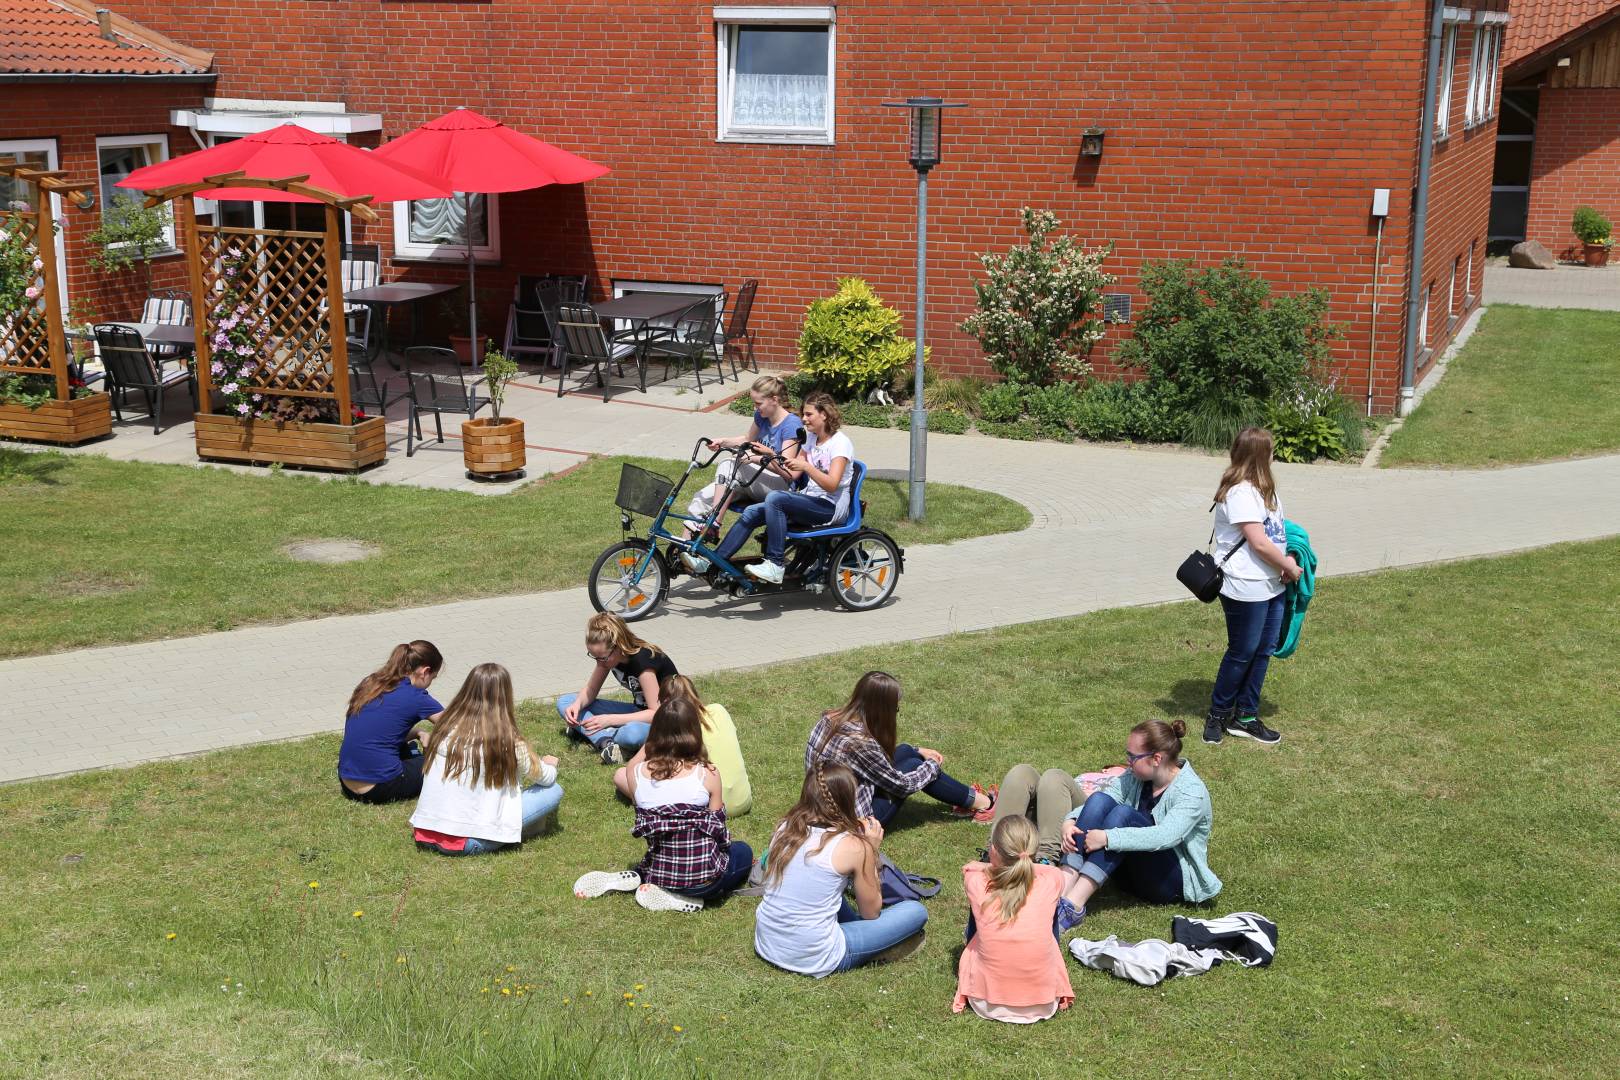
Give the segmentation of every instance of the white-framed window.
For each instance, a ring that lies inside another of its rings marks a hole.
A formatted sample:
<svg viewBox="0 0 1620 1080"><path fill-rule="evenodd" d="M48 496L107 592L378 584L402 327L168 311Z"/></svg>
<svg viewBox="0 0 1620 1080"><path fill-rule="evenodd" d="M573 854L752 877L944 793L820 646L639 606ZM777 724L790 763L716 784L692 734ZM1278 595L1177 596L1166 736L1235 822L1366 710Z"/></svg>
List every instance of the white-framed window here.
<svg viewBox="0 0 1620 1080"><path fill-rule="evenodd" d="M1457 22L1447 21L1444 26L1441 54L1441 78L1437 88L1436 111L1434 130L1436 140L1448 137L1455 69Z"/></svg>
<svg viewBox="0 0 1620 1080"><path fill-rule="evenodd" d="M1461 255L1457 255L1454 259L1448 291L1448 300L1447 305L1448 317L1456 316L1457 310L1458 281L1461 271Z"/></svg>
<svg viewBox="0 0 1620 1080"><path fill-rule="evenodd" d="M0 162L11 164L23 164L49 171L59 168L57 139L52 138L41 139L11 140L0 141ZM0 177L0 205L8 206L14 201L27 201L32 190L30 186L7 177ZM58 275L58 286L62 312L68 311L65 247L63 232L57 232L55 239L57 266L63 270ZM50 194L52 211L58 221L62 216L62 204L60 195Z"/></svg>
<svg viewBox="0 0 1620 1080"><path fill-rule="evenodd" d="M1426 288L1418 329L1418 338L1421 348L1428 349L1430 341L1430 312L1435 286L1432 280Z"/></svg>
<svg viewBox="0 0 1620 1080"><path fill-rule="evenodd" d="M1465 105L1465 123L1470 126L1485 122L1496 115L1498 87L1498 69L1506 13L1485 12L1478 15L1474 30L1474 47L1471 60L1467 98Z"/></svg>
<svg viewBox="0 0 1620 1080"><path fill-rule="evenodd" d="M168 160L169 146L167 135L160 134L97 137L96 142L99 178L99 209L104 213L119 199L141 201L140 193L115 186L137 169ZM167 222L164 228L164 248L154 254L175 253L177 247L172 213L166 213Z"/></svg>
<svg viewBox="0 0 1620 1080"><path fill-rule="evenodd" d="M453 198L394 203L393 223L395 256L400 258L459 261L466 261L469 237L475 259L482 262L497 262L500 258L500 201L497 195L473 194L469 196L459 193Z"/></svg>
<svg viewBox="0 0 1620 1080"><path fill-rule="evenodd" d="M714 7L717 46L718 140L725 141L831 144L834 140L835 7Z"/></svg>

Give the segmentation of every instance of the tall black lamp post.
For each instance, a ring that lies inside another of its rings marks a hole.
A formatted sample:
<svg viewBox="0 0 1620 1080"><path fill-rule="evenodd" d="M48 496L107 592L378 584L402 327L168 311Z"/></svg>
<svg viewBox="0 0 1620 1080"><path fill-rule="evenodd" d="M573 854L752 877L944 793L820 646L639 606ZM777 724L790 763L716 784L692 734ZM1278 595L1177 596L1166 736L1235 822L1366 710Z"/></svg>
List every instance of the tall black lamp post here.
<svg viewBox="0 0 1620 1080"><path fill-rule="evenodd" d="M927 416L924 406L924 367L925 345L927 175L941 160L941 111L946 108L963 107L963 103L948 103L933 97L913 97L901 102L885 102L884 106L909 109L910 113L908 160L917 173L916 287L914 400L911 422L909 490L909 517L916 521L924 520Z"/></svg>

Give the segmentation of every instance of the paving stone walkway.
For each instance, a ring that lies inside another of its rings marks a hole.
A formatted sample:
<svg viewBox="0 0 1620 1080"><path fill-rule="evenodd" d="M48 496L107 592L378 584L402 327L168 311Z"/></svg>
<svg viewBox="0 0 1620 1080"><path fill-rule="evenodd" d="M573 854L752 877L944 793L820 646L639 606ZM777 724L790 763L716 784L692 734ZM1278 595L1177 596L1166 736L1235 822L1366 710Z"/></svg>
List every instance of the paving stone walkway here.
<svg viewBox="0 0 1620 1080"><path fill-rule="evenodd" d="M923 638L1122 606L1184 599L1173 568L1207 536L1209 498L1221 468L1218 459L1183 451L1013 442L967 435L931 438L930 478L997 489L1029 506L1035 519L1027 531L911 550L895 601L880 611L848 614L807 596L722 602L687 578L673 592L666 611L638 627L693 673L799 659L824 651ZM0 781L17 780L340 730L346 695L398 642L421 636L435 640L448 658L439 686L448 695L474 663L493 659L511 668L519 696L547 696L576 689L584 677L579 644L589 602L583 588L302 622L0 662L0 702L5 702L7 741ZM1493 471L1391 471L1332 466L1278 466L1286 511L1309 528L1327 576L1511 551L1558 542L1620 534L1620 455ZM680 456L699 435L728 433L741 418L645 410L634 437L625 438L621 413L600 405L602 450ZM907 433L851 429L859 453L873 468L904 468Z"/></svg>

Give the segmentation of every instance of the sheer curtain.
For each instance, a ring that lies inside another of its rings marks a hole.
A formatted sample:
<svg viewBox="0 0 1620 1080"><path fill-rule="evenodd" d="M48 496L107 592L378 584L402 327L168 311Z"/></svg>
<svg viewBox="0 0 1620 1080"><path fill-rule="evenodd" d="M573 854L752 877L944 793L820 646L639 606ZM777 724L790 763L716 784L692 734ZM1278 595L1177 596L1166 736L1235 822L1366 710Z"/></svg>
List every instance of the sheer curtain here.
<svg viewBox="0 0 1620 1080"><path fill-rule="evenodd" d="M463 245L464 198L458 195L456 198L420 200L411 203L409 241L413 243ZM472 233L471 239L474 246L487 246L485 195L475 195L471 197Z"/></svg>
<svg viewBox="0 0 1620 1080"><path fill-rule="evenodd" d="M815 74L760 74L739 72L734 77L731 122L737 126L780 128L826 128L827 76Z"/></svg>

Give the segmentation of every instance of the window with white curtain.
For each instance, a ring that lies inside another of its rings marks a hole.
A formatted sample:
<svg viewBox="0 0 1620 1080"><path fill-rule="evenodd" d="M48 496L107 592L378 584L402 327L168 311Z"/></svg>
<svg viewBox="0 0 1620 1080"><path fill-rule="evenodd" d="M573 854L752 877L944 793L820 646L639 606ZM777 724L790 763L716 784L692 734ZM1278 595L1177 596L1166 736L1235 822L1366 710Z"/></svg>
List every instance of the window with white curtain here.
<svg viewBox="0 0 1620 1080"><path fill-rule="evenodd" d="M1475 25L1474 44L1465 112L1466 122L1469 127L1484 122L1495 116L1497 107L1497 76L1504 26L1500 21L1494 21L1499 17L1498 13L1483 13L1480 22Z"/></svg>
<svg viewBox="0 0 1620 1080"><path fill-rule="evenodd" d="M499 259L499 196L457 194L454 198L395 203L394 224L395 254L407 258L465 260L467 255L466 245L470 240L475 258L481 261L493 261Z"/></svg>
<svg viewBox="0 0 1620 1080"><path fill-rule="evenodd" d="M834 71L834 9L817 7L718 7L714 9L718 50L718 138L723 141L750 141L832 143L833 139Z"/></svg>

